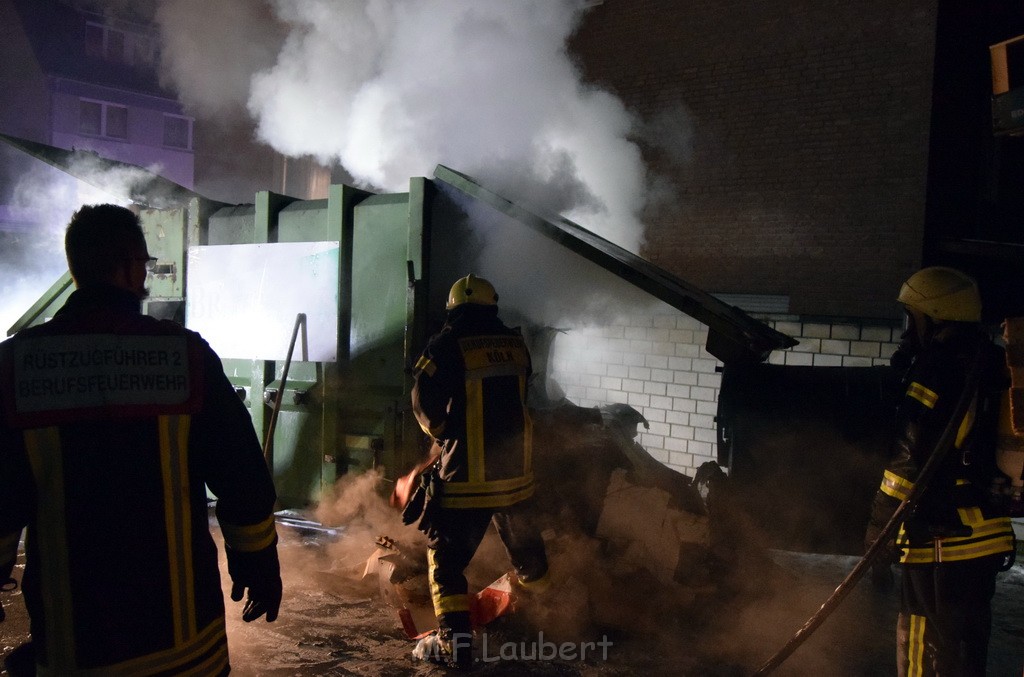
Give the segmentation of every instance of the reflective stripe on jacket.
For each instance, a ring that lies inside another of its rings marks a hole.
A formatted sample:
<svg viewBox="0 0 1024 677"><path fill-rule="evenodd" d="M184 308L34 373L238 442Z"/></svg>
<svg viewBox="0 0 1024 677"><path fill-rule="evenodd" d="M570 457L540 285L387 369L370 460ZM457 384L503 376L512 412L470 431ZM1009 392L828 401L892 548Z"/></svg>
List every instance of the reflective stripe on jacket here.
<svg viewBox="0 0 1024 677"><path fill-rule="evenodd" d="M978 348L986 352L979 387L962 419L958 421L954 443L920 498L913 514L906 519L896 539L903 564L914 564L965 560L1011 552L1015 546L1010 518L988 506L989 483L995 468L995 425L997 421L999 396L1004 387L1005 373L1002 352L981 335L960 333L944 337L917 357L905 381L906 387L897 415L897 436L892 458L883 476L872 510L872 523L880 529L897 505L908 497L921 468L927 461L949 421L966 379L967 366Z"/></svg>
<svg viewBox="0 0 1024 677"><path fill-rule="evenodd" d="M421 427L441 448L441 477L445 481L441 506L448 508L499 508L515 504L531 496L534 490L532 462L532 424L526 405L527 387L531 369L529 353L519 333L506 327L495 317L473 308L433 338L417 364L413 392L413 410Z"/></svg>
<svg viewBox="0 0 1024 677"><path fill-rule="evenodd" d="M229 667L217 551L209 530L206 486L218 497L217 511L227 540L253 549L273 539L274 490L247 412L228 382L217 356L195 332L139 314L137 301L117 289L77 290L51 322L23 331L0 346L2 409L0 420L0 546L8 545L27 526L24 592L40 675L91 675L224 674Z"/></svg>

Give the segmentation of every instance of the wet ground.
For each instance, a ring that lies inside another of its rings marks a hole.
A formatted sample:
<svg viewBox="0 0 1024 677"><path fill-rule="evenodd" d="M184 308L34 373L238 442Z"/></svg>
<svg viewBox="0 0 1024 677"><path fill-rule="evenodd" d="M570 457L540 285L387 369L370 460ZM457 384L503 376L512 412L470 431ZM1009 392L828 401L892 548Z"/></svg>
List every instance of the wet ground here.
<svg viewBox="0 0 1024 677"><path fill-rule="evenodd" d="M812 615L857 561L853 558L774 552L758 570L747 573L747 589L727 594L713 582L677 591L647 584L608 589L608 579L581 582L580 570L574 570L544 608L495 620L477 641L476 674L487 675L702 676L751 675ZM383 603L376 576L359 577L373 542L348 543L355 535L320 533L281 528L281 552L286 594L278 622L241 623L240 606L227 599L229 643L234 674L246 676L323 675L442 675L446 670L411 660L412 643L403 633L395 610ZM897 586L885 593L875 590L867 580L861 582L835 614L773 674L779 675L886 676L895 674L893 628L898 600ZM1024 663L1024 568L1018 565L999 577L989 673L990 677L1020 677ZM27 623L19 594L4 594L9 619L0 626L0 653L5 654L27 637ZM489 538L474 565L473 582L492 580L500 574L500 548ZM564 563L577 559L571 542L551 542L553 570L569 571ZM584 588L605 586L604 607ZM545 634L545 619L552 622Z"/></svg>

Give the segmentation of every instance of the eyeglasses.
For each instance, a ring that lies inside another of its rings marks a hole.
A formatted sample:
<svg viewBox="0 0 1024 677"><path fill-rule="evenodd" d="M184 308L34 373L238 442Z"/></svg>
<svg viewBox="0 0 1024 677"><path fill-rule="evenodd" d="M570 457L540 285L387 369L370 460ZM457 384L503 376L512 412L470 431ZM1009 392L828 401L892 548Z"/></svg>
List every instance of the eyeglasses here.
<svg viewBox="0 0 1024 677"><path fill-rule="evenodd" d="M151 272L155 269L158 259L159 258L152 256L147 257L133 257L129 260L135 261L139 261L144 262L145 267L147 272Z"/></svg>

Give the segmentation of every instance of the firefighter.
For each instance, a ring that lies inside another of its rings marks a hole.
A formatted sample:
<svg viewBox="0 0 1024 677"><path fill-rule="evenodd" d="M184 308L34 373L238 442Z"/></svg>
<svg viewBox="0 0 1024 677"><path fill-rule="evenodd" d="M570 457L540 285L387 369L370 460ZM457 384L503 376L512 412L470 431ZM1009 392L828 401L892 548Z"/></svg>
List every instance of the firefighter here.
<svg viewBox="0 0 1024 677"><path fill-rule="evenodd" d="M38 674L217 675L229 672L223 601L216 547L208 527L207 488L217 497L216 514L222 529L235 602L247 594L242 618L276 620L282 595L274 517L275 490L247 411L227 380L218 356L196 332L140 313L151 258L137 215L117 205L88 205L74 213L65 234L66 257L76 289L49 322L23 330L0 347L0 581L10 580L22 529L26 529L23 589L31 629L29 651Z"/></svg>
<svg viewBox="0 0 1024 677"><path fill-rule="evenodd" d="M906 329L893 363L903 371L903 396L897 410L897 434L882 482L873 502L865 544L873 543L901 501L908 496L920 471L952 417L972 363L982 354L981 378L968 411L958 425L956 440L905 522L878 566L886 568L897 555L902 568L902 601L897 623L898 675L985 675L991 620L991 604L997 573L1011 563L1015 545L1010 519L989 499L995 463L995 436L1000 396L1007 385L1004 354L981 329L981 300L975 280L960 271L942 266L920 269L903 284L898 299L906 313Z"/></svg>
<svg viewBox="0 0 1024 677"><path fill-rule="evenodd" d="M472 665L472 633L468 587L464 572L492 522L506 547L519 583L527 590L537 591L544 583L548 567L544 543L524 506L534 491L531 420L526 406L531 360L520 331L506 327L498 317L497 294L489 281L471 274L453 283L447 300L447 320L439 333L432 337L415 366L412 406L419 425L432 441L432 451L439 459L424 479L429 488L418 526L428 534L428 563L430 587L439 630L419 641L413 656L463 669Z"/></svg>

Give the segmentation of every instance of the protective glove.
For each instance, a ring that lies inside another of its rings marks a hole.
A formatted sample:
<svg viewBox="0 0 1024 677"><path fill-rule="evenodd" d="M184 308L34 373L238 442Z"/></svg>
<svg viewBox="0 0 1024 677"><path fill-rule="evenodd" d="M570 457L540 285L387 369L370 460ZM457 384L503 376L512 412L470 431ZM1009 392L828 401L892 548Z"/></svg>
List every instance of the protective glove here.
<svg viewBox="0 0 1024 677"><path fill-rule="evenodd" d="M283 592L277 548L276 537L274 543L265 549L253 552L246 552L227 548L228 571L232 581L231 599L236 602L241 601L248 588L248 593L242 616L243 621L250 622L257 619L265 614L267 623L275 621L278 615Z"/></svg>
<svg viewBox="0 0 1024 677"><path fill-rule="evenodd" d="M891 565L898 560L897 552L894 540L890 539L887 543L883 544L876 553L871 564L871 581L875 588L883 591L891 588L894 582L894 576ZM869 550L881 533L881 528L874 525L869 525L866 531L864 541L865 553Z"/></svg>

